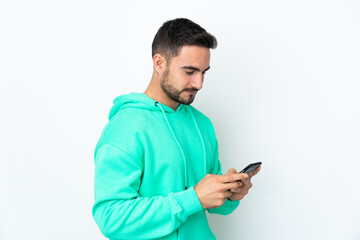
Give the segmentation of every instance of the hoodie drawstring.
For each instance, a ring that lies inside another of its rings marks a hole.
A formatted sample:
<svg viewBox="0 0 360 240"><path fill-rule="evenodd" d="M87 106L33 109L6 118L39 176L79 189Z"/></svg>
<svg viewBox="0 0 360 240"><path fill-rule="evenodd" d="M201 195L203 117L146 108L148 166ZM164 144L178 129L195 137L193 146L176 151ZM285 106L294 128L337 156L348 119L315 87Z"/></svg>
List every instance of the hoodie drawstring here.
<svg viewBox="0 0 360 240"><path fill-rule="evenodd" d="M203 149L204 165L204 176L206 175L207 171L206 154L205 146L204 141L199 128L196 120L194 116L193 112L191 108L187 108L190 110L191 115L196 127L200 137Z"/></svg>
<svg viewBox="0 0 360 240"><path fill-rule="evenodd" d="M166 121L168 127L179 149L182 155L184 163L184 169L185 175L184 173L185 183L185 190L188 189L188 185L187 168L187 164L186 160L185 155L175 135L168 120L164 110L162 106L156 102L155 101L155 106L161 107L160 108ZM206 156L205 145L199 128L197 122L191 109L192 108L188 108L190 111L190 113L195 124L197 130L199 134L203 149L204 163L204 177L206 174L206 168L207 170L206 161Z"/></svg>

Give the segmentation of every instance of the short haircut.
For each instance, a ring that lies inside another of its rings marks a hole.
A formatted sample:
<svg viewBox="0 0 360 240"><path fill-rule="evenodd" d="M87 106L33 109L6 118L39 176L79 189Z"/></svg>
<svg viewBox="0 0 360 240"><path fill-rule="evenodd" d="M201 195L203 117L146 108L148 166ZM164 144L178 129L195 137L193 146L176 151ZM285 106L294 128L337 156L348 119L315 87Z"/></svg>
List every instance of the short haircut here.
<svg viewBox="0 0 360 240"><path fill-rule="evenodd" d="M173 57L177 56L180 49L184 46L196 46L209 48L214 49L217 47L217 42L216 38L199 25L188 19L184 18L178 18L176 19L167 21L160 27L154 38L152 45L152 57L158 53L163 55L167 61L170 61Z"/></svg>

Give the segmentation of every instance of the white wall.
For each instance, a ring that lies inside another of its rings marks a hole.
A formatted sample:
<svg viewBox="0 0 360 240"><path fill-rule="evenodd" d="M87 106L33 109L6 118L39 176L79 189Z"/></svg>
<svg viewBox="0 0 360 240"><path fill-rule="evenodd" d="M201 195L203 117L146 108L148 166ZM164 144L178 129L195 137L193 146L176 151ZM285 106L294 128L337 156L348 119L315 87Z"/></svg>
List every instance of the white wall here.
<svg viewBox="0 0 360 240"><path fill-rule="evenodd" d="M79 0L51 1L2 0L0 4L0 162L0 240L25 239L104 239L91 217L91 209L93 202L93 155L95 144L105 123L114 97L133 91L144 91L151 77L151 44L154 34L164 21L178 17L187 17L200 24L218 38L219 46L212 54L211 69L207 74L203 90L199 93L194 105L211 117L216 128L224 170L233 167L240 169L249 163L261 160L263 164L262 172L253 180L254 186L236 211L229 216L209 216L210 224L219 239L275 240L320 239L360 239L360 200L358 171L360 166L360 83L360 1L322 1L318 0L292 1L208 1L83 1Z"/></svg>

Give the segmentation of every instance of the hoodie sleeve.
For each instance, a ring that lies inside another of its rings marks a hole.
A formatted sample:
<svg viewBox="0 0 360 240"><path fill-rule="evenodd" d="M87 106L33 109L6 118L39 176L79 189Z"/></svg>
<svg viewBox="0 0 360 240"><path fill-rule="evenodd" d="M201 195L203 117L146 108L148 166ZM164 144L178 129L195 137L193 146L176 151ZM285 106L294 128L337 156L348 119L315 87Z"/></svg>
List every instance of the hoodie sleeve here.
<svg viewBox="0 0 360 240"><path fill-rule="evenodd" d="M227 215L233 212L238 206L240 202L241 201L232 201L228 199L227 199L223 205L217 208L209 209L207 211L212 214L216 214ZM222 174L222 169L221 164L218 158L219 155L218 150L218 144L216 140L215 154L214 159L214 164L212 168L211 174L215 174L220 175Z"/></svg>
<svg viewBox="0 0 360 240"><path fill-rule="evenodd" d="M159 238L167 235L173 232L185 222L190 215L203 210L195 192L192 187L184 191L169 194L165 196L141 197L138 192L141 182L143 168L139 161L135 161L128 153L121 148L115 145L109 143L100 145L97 149L95 156L95 203L93 207L92 212L95 221L104 235L109 238L120 239L126 239L139 238L144 239Z"/></svg>

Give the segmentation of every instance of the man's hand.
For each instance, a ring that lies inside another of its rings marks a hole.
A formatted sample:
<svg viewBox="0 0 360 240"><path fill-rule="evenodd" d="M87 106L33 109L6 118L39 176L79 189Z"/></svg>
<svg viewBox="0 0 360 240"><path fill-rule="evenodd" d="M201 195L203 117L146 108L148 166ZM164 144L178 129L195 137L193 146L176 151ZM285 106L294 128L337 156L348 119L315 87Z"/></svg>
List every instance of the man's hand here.
<svg viewBox="0 0 360 240"><path fill-rule="evenodd" d="M248 192L251 187L252 187L251 178L257 174L260 171L261 167L260 165L259 167L250 174L249 175L245 173L237 173L237 171L233 168L229 169L227 175L231 175L238 174L245 175L243 180L240 180L238 184L239 186L240 187L234 188L230 189L231 195L227 197L229 199L233 201L235 201L243 199L244 197Z"/></svg>
<svg viewBox="0 0 360 240"><path fill-rule="evenodd" d="M203 208L206 209L216 208L224 204L226 198L230 198L234 194L240 194L236 192L243 187L248 182L244 179L249 175L242 173L237 173L234 168L234 171L229 172L225 175L219 175L207 174L194 188ZM229 190L233 189L234 193Z"/></svg>

